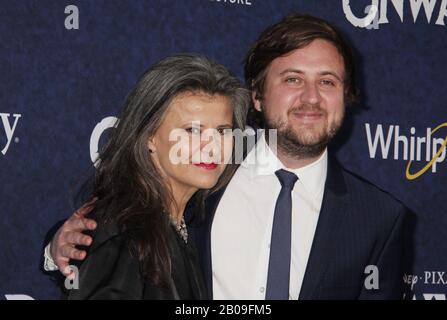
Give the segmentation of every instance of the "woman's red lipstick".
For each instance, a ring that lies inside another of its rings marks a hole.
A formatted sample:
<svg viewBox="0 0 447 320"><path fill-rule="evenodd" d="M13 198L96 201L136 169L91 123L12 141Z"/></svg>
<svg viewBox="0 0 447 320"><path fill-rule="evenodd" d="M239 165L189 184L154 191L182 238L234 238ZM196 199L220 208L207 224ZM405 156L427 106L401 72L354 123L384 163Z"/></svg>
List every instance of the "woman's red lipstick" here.
<svg viewBox="0 0 447 320"><path fill-rule="evenodd" d="M200 167L207 170L212 170L216 169L218 165L215 163L198 163L193 165L196 165L194 166Z"/></svg>

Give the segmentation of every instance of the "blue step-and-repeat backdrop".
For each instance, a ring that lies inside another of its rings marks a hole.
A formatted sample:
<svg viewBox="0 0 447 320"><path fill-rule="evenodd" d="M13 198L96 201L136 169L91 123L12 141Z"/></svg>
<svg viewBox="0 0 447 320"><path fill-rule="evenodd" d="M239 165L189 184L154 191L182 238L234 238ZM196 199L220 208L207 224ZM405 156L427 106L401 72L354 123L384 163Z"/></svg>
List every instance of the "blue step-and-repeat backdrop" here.
<svg viewBox="0 0 447 320"><path fill-rule="evenodd" d="M68 216L74 210L73 195L85 172L90 169L103 133L109 127L126 95L144 70L162 58L175 53L194 52L202 53L223 64L242 79L243 59L246 52L262 30L288 13L297 11L319 16L335 24L346 36L356 50L362 96L362 102L350 111L342 133L334 147L340 160L347 168L371 181L403 202L416 214L414 270L402 280L412 285L412 299L447 299L447 165L446 154L447 132L447 0L126 0L18 0L0 2L0 299L28 298L39 299L57 299L60 292L52 280L41 272L42 249L45 235L56 222Z"/></svg>

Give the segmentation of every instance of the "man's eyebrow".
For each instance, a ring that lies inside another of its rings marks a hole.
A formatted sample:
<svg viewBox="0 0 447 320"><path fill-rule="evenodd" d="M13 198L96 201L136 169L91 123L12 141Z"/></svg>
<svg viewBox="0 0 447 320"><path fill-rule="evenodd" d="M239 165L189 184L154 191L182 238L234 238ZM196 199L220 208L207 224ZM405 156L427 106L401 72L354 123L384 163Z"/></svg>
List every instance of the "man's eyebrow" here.
<svg viewBox="0 0 447 320"><path fill-rule="evenodd" d="M344 82L342 78L335 72L331 71L327 70L329 71L323 71L319 72L319 75L331 75L340 81L340 82ZM288 68L288 69L283 70L280 74L280 75L284 75L289 73L304 74L305 72L301 70Z"/></svg>
<svg viewBox="0 0 447 320"><path fill-rule="evenodd" d="M332 71L323 71L318 74L323 75L331 75L333 76L341 82L344 82L342 78L336 73Z"/></svg>
<svg viewBox="0 0 447 320"><path fill-rule="evenodd" d="M279 74L282 75L289 73L297 73L301 74L305 73L303 71L298 69L293 69L290 68L286 69Z"/></svg>

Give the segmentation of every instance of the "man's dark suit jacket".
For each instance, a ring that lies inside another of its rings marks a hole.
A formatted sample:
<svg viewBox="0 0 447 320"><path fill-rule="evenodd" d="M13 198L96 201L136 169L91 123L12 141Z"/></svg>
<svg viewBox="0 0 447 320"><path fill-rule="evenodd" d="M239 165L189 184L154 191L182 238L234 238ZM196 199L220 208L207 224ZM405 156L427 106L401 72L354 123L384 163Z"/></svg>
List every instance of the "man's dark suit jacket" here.
<svg viewBox="0 0 447 320"><path fill-rule="evenodd" d="M300 294L298 299L402 299L404 287L403 277L411 250L406 230L408 211L403 205L388 194L370 183L345 170L334 159L329 158L327 176L322 206ZM225 190L223 189L209 197L206 203L206 221L199 226L189 228L199 248L205 280L209 296L212 298L211 226L217 206ZM365 280L369 288L376 283L371 277L375 269L366 269L369 265L378 267L378 289L366 289Z"/></svg>

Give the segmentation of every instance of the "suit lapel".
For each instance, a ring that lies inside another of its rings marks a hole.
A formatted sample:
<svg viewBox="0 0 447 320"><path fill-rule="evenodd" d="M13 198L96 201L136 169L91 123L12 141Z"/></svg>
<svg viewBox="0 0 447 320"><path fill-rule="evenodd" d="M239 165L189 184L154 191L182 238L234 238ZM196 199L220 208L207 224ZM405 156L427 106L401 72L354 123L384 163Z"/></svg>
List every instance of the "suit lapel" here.
<svg viewBox="0 0 447 320"><path fill-rule="evenodd" d="M226 186L225 187L213 194L208 197L205 203L205 208L206 214L205 221L200 228L199 234L198 245L200 251L202 270L204 274L204 278L207 291L209 297L211 300L213 295L212 272L212 266L211 243L211 231L212 225L216 210L220 200L225 192Z"/></svg>
<svg viewBox="0 0 447 320"><path fill-rule="evenodd" d="M327 266L333 257L335 250L337 235L340 230L339 226L346 210L347 196L346 188L341 167L337 163L335 159L329 158L328 167L328 171L322 205L314 238L301 289L299 299L314 299L318 298L318 290L323 276Z"/></svg>

